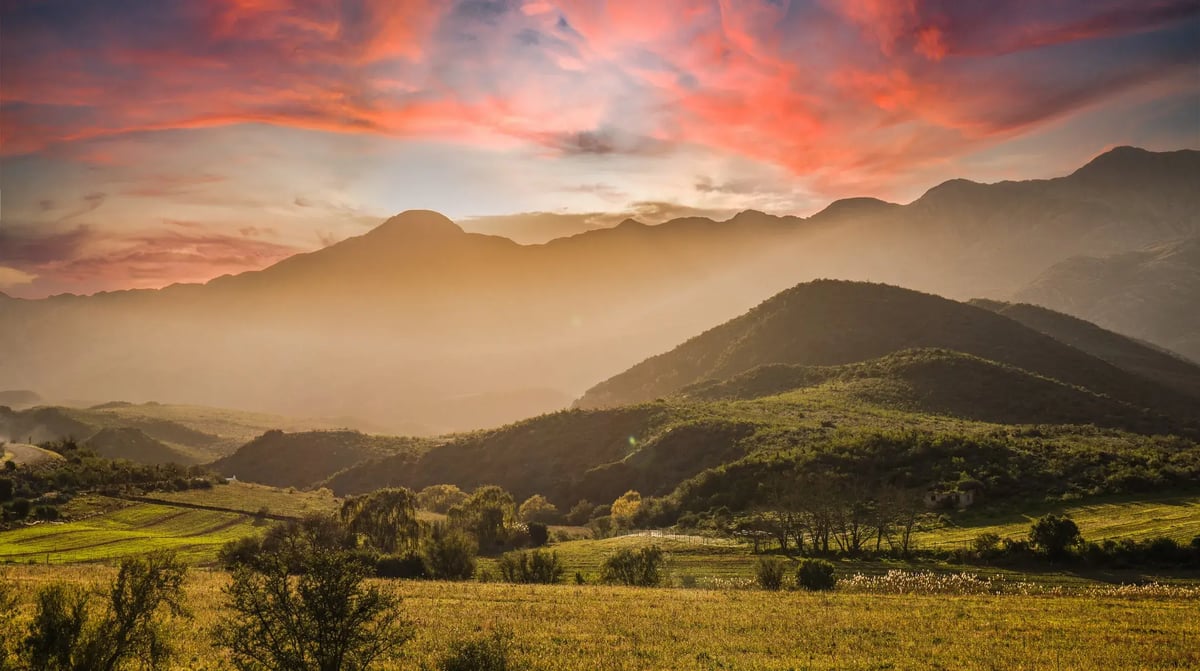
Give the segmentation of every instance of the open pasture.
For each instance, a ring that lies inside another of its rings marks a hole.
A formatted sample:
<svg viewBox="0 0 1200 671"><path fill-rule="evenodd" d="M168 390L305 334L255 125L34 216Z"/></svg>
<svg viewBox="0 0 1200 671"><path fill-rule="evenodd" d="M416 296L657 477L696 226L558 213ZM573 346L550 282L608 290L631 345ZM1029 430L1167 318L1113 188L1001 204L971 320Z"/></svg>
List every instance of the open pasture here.
<svg viewBox="0 0 1200 671"><path fill-rule="evenodd" d="M810 670L1045 669L1074 670L1182 669L1199 668L1200 602L1193 597L1149 598L1087 595L1051 596L938 596L637 588L561 585L547 586L409 581L388 582L403 598L401 615L416 622L416 638L406 646L404 659L383 669L423 669L432 667L452 641L500 628L512 632L515 658L531 671L636 670ZM173 668L213 671L228 668L221 652L211 647L208 631L223 611L221 589L228 578L219 571L192 570L186 586L193 619L171 624L180 655ZM18 621L28 616L31 597L38 586L57 579L97 585L113 576L112 568L19 566L0 568L0 576L18 583L23 605Z"/></svg>

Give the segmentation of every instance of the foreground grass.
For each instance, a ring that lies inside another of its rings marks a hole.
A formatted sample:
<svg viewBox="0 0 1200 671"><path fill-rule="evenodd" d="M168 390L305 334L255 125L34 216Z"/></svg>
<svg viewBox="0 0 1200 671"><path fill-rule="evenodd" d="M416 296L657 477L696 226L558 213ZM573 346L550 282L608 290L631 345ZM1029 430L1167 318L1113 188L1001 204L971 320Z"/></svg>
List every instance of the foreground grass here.
<svg viewBox="0 0 1200 671"><path fill-rule="evenodd" d="M403 598L403 615L415 621L418 630L397 670L430 668L453 640L502 627L513 632L516 658L532 670L593 670L973 669L1182 669L1199 667L1200 607L1194 599L1152 599L1082 596L915 596L624 588L593 586L527 586L399 581L388 584ZM196 570L186 583L194 620L171 625L181 655L174 668L204 670L228 669L222 653L209 646L206 632L221 614L223 573ZM112 578L108 567L17 567L0 570L0 575L21 585L23 620L36 587L56 579L93 585Z"/></svg>

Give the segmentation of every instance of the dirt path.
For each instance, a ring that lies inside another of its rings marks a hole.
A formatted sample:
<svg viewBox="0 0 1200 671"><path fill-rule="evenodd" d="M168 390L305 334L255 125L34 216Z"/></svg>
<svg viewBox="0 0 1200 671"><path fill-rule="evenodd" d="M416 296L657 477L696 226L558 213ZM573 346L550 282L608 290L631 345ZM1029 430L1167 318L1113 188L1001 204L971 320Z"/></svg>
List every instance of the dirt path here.
<svg viewBox="0 0 1200 671"><path fill-rule="evenodd" d="M1 449L4 453L4 459L10 459L15 463L19 465L30 465L53 459L62 459L62 456L54 452L40 448L34 445L18 443L5 443Z"/></svg>

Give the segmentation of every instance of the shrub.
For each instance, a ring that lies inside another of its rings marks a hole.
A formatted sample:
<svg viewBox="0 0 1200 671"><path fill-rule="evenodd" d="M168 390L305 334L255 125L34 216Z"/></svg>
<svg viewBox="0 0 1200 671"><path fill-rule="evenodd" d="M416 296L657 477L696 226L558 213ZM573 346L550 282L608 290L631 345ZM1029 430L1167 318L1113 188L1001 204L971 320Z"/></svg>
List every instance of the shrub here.
<svg viewBox="0 0 1200 671"><path fill-rule="evenodd" d="M511 552L502 556L498 563L498 569L504 581L512 583L529 583L552 584L560 581L564 571L556 553L537 550L529 552Z"/></svg>
<svg viewBox="0 0 1200 671"><path fill-rule="evenodd" d="M438 668L442 671L511 671L519 668L511 658L511 634L505 631L497 631L488 636L453 643L445 656L440 660Z"/></svg>
<svg viewBox="0 0 1200 671"><path fill-rule="evenodd" d="M772 591L777 591L781 589L783 585L786 568L785 562L777 558L765 557L760 557L757 563L756 572L757 582L762 589Z"/></svg>
<svg viewBox="0 0 1200 671"><path fill-rule="evenodd" d="M460 530L437 524L432 529L421 550L421 555L427 575L432 578L442 580L467 580L475 573L477 545L469 535Z"/></svg>
<svg viewBox="0 0 1200 671"><path fill-rule="evenodd" d="M797 568L796 577L797 586L806 590L817 591L831 590L835 587L837 582L834 565L827 560L806 558L801 560Z"/></svg>
<svg viewBox="0 0 1200 671"><path fill-rule="evenodd" d="M374 562L376 577L383 578L419 579L428 577L423 558L417 553L412 552L403 554L382 554Z"/></svg>
<svg viewBox="0 0 1200 671"><path fill-rule="evenodd" d="M548 527L544 524L537 522L531 522L526 525L530 543L533 547L540 547L546 545L549 539L549 534Z"/></svg>
<svg viewBox="0 0 1200 671"><path fill-rule="evenodd" d="M232 571L238 567L252 564L260 554L262 550L262 542L257 536L247 536L226 542L218 552L217 559L221 566L227 570Z"/></svg>
<svg viewBox="0 0 1200 671"><path fill-rule="evenodd" d="M625 548L608 557L603 563L601 577L604 582L634 586L658 586L661 582L666 559L665 553L655 545L636 550Z"/></svg>

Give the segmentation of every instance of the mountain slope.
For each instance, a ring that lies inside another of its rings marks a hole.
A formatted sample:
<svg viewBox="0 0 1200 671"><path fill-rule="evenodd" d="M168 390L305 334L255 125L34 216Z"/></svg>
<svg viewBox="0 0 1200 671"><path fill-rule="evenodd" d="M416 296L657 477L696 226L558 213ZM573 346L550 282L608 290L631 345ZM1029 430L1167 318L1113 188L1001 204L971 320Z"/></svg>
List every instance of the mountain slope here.
<svg viewBox="0 0 1200 671"><path fill-rule="evenodd" d="M419 439L367 435L354 431L317 431L289 434L273 429L244 445L235 452L210 464L213 470L228 477L280 487L307 487L320 482L347 467L367 460L397 453L405 455L420 450L425 443Z"/></svg>
<svg viewBox="0 0 1200 671"><path fill-rule="evenodd" d="M555 409L592 383L743 312L780 290L821 276L882 281L959 298L1007 299L1048 268L1072 256L1118 253L1200 234L1200 151L1154 153L1119 147L1064 178L990 184L951 180L904 206L865 198L840 201L808 219L746 211L723 222L689 216L651 227L634 221L533 246L467 232L438 213L415 210L391 218L372 231L267 268L194 285L32 301L0 297L1 388L34 388L48 398L138 398L223 407L254 407L294 416L360 416L393 431L436 433L476 428Z"/></svg>
<svg viewBox="0 0 1200 671"><path fill-rule="evenodd" d="M640 402L679 392L686 387L710 379L723 379L769 364L834 365L870 360L904 349L932 347L953 350L1008 365L1143 408L1195 421L1195 399L1130 373L1007 318L981 308L888 285L825 280L798 285L762 303L744 315L689 340L673 350L651 358L592 388L578 402L579 407L603 407Z"/></svg>
<svg viewBox="0 0 1200 671"><path fill-rule="evenodd" d="M174 463L188 465L194 464L200 461L195 455L172 447L148 436L137 428L104 428L82 444L103 457L111 459L123 459L145 464Z"/></svg>
<svg viewBox="0 0 1200 671"><path fill-rule="evenodd" d="M1033 303L1078 316L1113 330L1160 344L1195 361L1200 360L1200 237L1191 237L1138 250L1098 258L1084 256L1071 258L1049 268L1016 294L1017 300Z"/></svg>
<svg viewBox="0 0 1200 671"><path fill-rule="evenodd" d="M1200 399L1200 366L1175 354L1105 329L1090 322L1042 307L1025 303L1013 303L977 299L970 302L1012 319L1128 371L1172 387Z"/></svg>
<svg viewBox="0 0 1200 671"><path fill-rule="evenodd" d="M833 366L763 365L724 380L712 380L683 388L682 396L698 400L753 399L824 385L830 395L851 402L867 402L878 406L1001 424L1092 424L1147 434L1176 432L1181 427L1160 415L1091 392L1009 366L950 350L920 349L903 351L861 363Z"/></svg>

